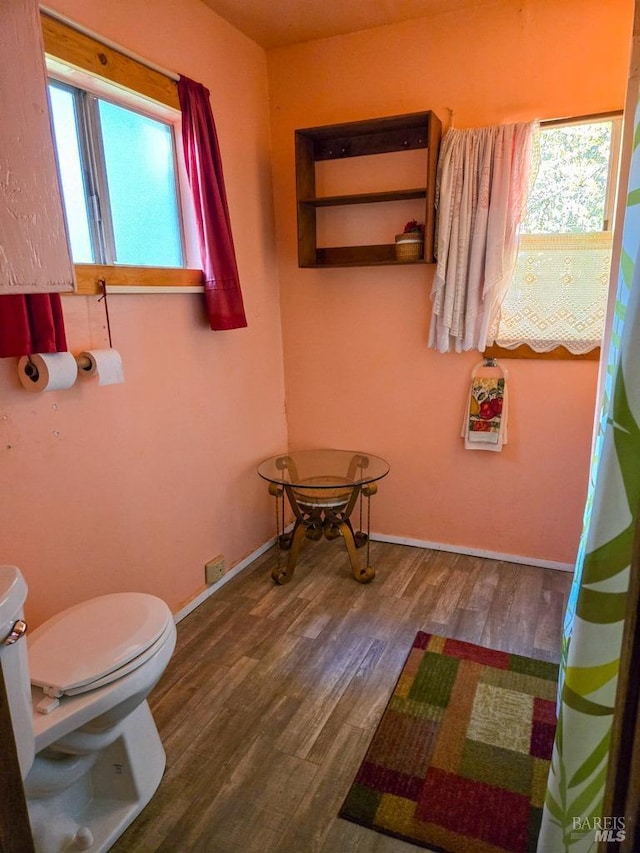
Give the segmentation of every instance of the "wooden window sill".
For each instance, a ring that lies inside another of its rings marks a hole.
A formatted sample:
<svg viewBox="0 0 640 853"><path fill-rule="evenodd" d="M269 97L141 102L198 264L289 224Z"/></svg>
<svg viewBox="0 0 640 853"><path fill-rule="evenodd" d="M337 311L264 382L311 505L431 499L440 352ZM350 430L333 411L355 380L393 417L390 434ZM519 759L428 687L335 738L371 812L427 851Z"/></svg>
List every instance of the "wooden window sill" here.
<svg viewBox="0 0 640 853"><path fill-rule="evenodd" d="M161 293L165 292L182 293L197 293L203 290L203 272L198 269L153 267L83 264L74 265L77 286L76 295L101 295L103 280L109 293Z"/></svg>
<svg viewBox="0 0 640 853"><path fill-rule="evenodd" d="M537 352L533 350L527 345L522 345L514 349L508 349L493 345L484 349L483 356L500 359L525 359L548 360L583 360L598 361L600 358L600 347L594 349L584 354L574 354L568 351L565 347L561 346L547 352Z"/></svg>

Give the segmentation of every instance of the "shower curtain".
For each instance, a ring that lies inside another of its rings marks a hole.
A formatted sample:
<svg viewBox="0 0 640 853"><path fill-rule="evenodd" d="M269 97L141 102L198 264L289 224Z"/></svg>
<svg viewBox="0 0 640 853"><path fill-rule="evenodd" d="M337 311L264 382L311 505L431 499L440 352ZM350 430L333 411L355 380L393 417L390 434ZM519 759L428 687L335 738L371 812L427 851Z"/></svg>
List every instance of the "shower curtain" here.
<svg viewBox="0 0 640 853"><path fill-rule="evenodd" d="M598 840L614 840L620 831L624 832L624 815L603 815L603 803L634 535L640 504L640 289L640 115L638 69L638 37L634 38L625 120L624 171L620 187L625 205L618 204L618 253L616 299L611 301L599 383L600 409L595 438L582 537L564 625L563 652L558 699L558 722L537 853L584 853L596 850ZM636 0L634 30L638 29L640 1Z"/></svg>

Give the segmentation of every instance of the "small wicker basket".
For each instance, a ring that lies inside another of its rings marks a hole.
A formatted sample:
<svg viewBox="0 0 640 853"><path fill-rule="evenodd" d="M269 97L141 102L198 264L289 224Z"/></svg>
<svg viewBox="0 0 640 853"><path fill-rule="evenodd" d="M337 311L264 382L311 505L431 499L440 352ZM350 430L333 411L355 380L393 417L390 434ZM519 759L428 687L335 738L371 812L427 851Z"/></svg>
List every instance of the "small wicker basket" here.
<svg viewBox="0 0 640 853"><path fill-rule="evenodd" d="M395 240L395 245L396 259L401 262L410 262L419 260L423 258L424 244L423 235L418 232L408 232L396 235Z"/></svg>

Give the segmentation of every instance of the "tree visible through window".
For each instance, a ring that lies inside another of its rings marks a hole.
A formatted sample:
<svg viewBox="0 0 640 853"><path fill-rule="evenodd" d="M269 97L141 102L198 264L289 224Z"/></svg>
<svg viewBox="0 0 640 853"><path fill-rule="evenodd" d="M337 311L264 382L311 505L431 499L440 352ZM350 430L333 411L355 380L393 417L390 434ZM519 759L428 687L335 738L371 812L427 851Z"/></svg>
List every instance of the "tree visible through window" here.
<svg viewBox="0 0 640 853"><path fill-rule="evenodd" d="M495 342L501 347L514 348L524 344L539 352L550 351L562 345L575 354L587 352L599 346L604 326L612 245L611 223L620 128L619 117L542 126L540 133L538 162L528 200L526 216L520 231L520 245L513 279L502 307L500 324Z"/></svg>
<svg viewBox="0 0 640 853"><path fill-rule="evenodd" d="M590 123L553 127L541 130L539 148L539 162L534 183L529 195L526 216L520 233L584 233L607 230L607 207L613 120Z"/></svg>

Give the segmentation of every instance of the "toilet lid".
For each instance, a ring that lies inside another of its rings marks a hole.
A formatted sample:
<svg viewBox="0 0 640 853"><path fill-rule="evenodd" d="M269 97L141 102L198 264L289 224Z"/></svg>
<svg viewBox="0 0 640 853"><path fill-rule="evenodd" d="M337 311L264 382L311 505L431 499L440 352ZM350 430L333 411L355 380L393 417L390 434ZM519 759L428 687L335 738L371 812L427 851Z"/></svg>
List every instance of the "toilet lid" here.
<svg viewBox="0 0 640 853"><path fill-rule="evenodd" d="M123 674L135 668L146 660L144 652L156 643L172 621L171 613L165 602L154 596L142 593L119 593L99 597L76 605L54 616L29 635L28 652L31 683L41 687L50 697L83 692L113 679L108 676L124 668Z"/></svg>

